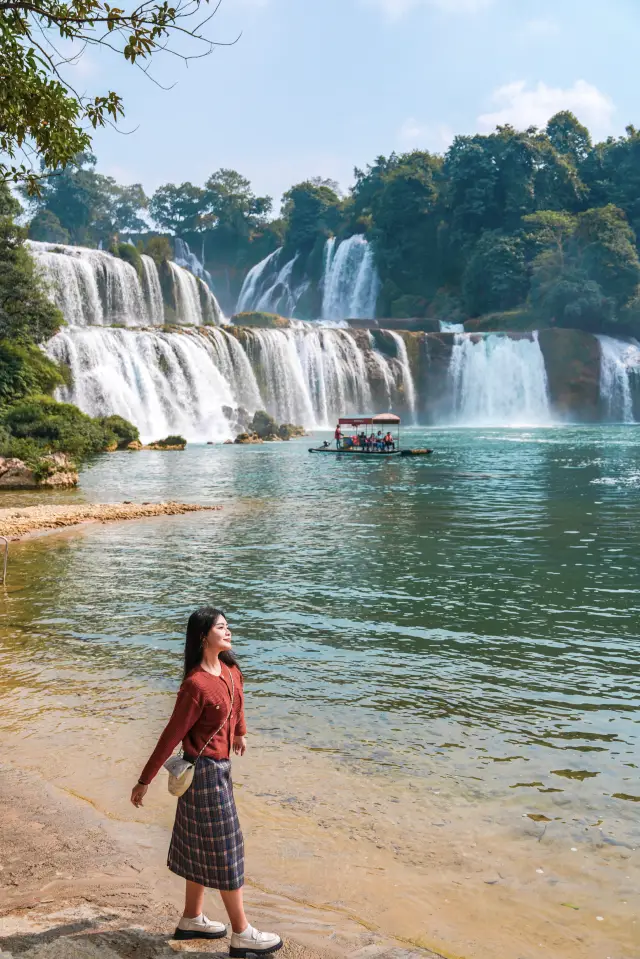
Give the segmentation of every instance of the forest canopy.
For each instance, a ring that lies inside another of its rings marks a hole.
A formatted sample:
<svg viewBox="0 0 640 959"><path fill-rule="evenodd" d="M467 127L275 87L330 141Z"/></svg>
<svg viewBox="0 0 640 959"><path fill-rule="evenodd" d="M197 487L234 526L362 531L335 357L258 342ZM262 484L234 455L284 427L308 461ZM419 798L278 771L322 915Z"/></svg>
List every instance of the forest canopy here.
<svg viewBox="0 0 640 959"><path fill-rule="evenodd" d="M345 196L333 181L318 177L293 185L284 195L276 218L272 198L255 194L249 181L235 170L217 169L202 185L165 183L148 199L141 185L123 187L96 172L94 156L80 153L58 176L44 183L40 196L31 201L31 238L65 242L109 245L122 233L138 240L145 234L181 237L196 249L217 281L236 293L248 269L280 246L288 257L298 254L296 269L318 284L326 238L365 234L371 243L382 283L377 314L382 317L435 316L457 321L502 312L524 311L531 323L623 332L640 330L640 132L630 125L623 136L594 145L589 132L573 114L564 111L551 118L545 129L501 127L489 134L456 137L444 156L421 151L377 157L366 169L355 169L353 186Z"/></svg>

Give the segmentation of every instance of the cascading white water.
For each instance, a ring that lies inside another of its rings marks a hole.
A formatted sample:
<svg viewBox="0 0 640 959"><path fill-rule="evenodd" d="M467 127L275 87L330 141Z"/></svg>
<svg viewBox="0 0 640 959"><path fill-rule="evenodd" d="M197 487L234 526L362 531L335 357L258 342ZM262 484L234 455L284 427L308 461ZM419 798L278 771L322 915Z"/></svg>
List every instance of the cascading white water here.
<svg viewBox="0 0 640 959"><path fill-rule="evenodd" d="M601 355L600 380L600 398L607 420L611 422L628 423L635 423L631 377L634 375L640 378L640 342L621 340L600 334L597 338L599 342Z"/></svg>
<svg viewBox="0 0 640 959"><path fill-rule="evenodd" d="M464 324L462 323L451 322L451 321L440 320L439 323L440 328L440 332L455 333L464 333Z"/></svg>
<svg viewBox="0 0 640 959"><path fill-rule="evenodd" d="M60 390L60 399L72 402L91 415L119 414L137 425L144 439L158 439L172 433L179 433L194 441L226 439L230 436L230 426L222 412L222 406L242 406L253 411L261 406L260 394L251 366L239 345L221 331L211 327L204 333L185 331L181 333L134 331L119 329L78 329L68 328L55 336L48 345L49 356L70 366L73 386Z"/></svg>
<svg viewBox="0 0 640 959"><path fill-rule="evenodd" d="M187 242L178 237L174 238L174 260L180 266L188 270L205 283L208 288L213 292L214 290L213 281L210 273L205 269L203 264L196 254L192 252Z"/></svg>
<svg viewBox="0 0 640 959"><path fill-rule="evenodd" d="M163 321L164 317L164 306L161 286L157 268L153 259L150 256L142 254L141 257L143 268L143 284L145 297L147 305L147 312L149 325L153 325Z"/></svg>
<svg viewBox="0 0 640 959"><path fill-rule="evenodd" d="M376 314L376 303L380 287L380 282L375 266L373 252L367 240L362 235L355 235L336 245L336 238L329 238L325 252L325 271L322 283L323 291L322 318L328 320L341 320L351 318L373 318Z"/></svg>
<svg viewBox="0 0 640 959"><path fill-rule="evenodd" d="M414 424L416 422L417 408L417 403L415 386L408 355L406 344L403 337L399 333L392 331L388 331L390 335L396 344L398 360L401 366L402 374L402 386L407 406Z"/></svg>
<svg viewBox="0 0 640 959"><path fill-rule="evenodd" d="M73 386L59 390L59 398L74 403L92 416L116 413L135 423L146 440L177 432L194 441L228 439L231 427L221 408L267 409L278 421L300 423L310 428L334 425L337 417L347 411L373 411L371 373L383 375L388 385L389 401L399 398L389 361L374 351L362 351L353 335L346 330L303 327L287 330L243 330L240 343L231 331L210 327L176 332L67 327L51 340L46 348L52 357L69 365Z"/></svg>
<svg viewBox="0 0 640 959"><path fill-rule="evenodd" d="M538 341L537 333L533 333L530 338L512 338L507 335L493 334L482 336L467 334L456 334L449 370L453 393L453 422L459 425L484 426L549 425L552 421L547 378L543 356Z"/></svg>
<svg viewBox="0 0 640 959"><path fill-rule="evenodd" d="M164 324L165 320L161 286L157 268L151 257L142 255L142 279L132 264L102 250L56 244L28 241L28 247L48 286L52 299L61 310L68 325L73 326L116 325L130 327ZM215 297L203 282L171 260L168 264L172 274L178 307L178 322L186 324L220 324L222 315Z"/></svg>
<svg viewBox="0 0 640 959"><path fill-rule="evenodd" d="M278 274L271 278L271 283L267 287L266 283L255 304L252 308L257 311L272 312L288 317L293 316L298 302L303 294L309 288L309 281L304 280L295 287L292 282L294 268L298 258L297 254L281 268Z"/></svg>
<svg viewBox="0 0 640 959"><path fill-rule="evenodd" d="M364 356L352 336L344 330L325 330L309 326L290 330L254 330L249 334L254 346L254 363L264 384L263 394L269 411L277 418L312 426L328 426L348 409L366 410L371 408L371 390Z"/></svg>
<svg viewBox="0 0 640 959"><path fill-rule="evenodd" d="M276 262L281 252L282 248L278 248L257 264L249 271L243 283L236 307L236 313L251 311L259 298L259 292L262 288L262 282L265 275L271 273L272 267L276 265Z"/></svg>

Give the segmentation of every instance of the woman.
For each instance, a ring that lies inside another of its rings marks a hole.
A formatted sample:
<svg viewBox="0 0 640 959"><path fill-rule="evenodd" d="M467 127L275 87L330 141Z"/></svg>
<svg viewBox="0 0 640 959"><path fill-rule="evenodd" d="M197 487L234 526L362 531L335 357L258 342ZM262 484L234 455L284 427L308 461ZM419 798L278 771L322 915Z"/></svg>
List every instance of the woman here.
<svg viewBox="0 0 640 959"><path fill-rule="evenodd" d="M278 935L258 931L248 923L243 907L244 845L235 805L230 772L230 751L242 756L246 749L243 686L242 674L232 651L231 633L224 612L206 606L193 613L188 622L184 658L184 675L172 716L131 794L131 802L139 808L152 780L181 741L186 760L197 761L193 783L179 800L168 856L168 869L186 880L185 910L175 932L175 939L218 939L227 935L226 925L208 920L203 913L204 887L219 889L232 928L230 952L231 957L244 957L249 953L270 954L281 948L282 942Z"/></svg>

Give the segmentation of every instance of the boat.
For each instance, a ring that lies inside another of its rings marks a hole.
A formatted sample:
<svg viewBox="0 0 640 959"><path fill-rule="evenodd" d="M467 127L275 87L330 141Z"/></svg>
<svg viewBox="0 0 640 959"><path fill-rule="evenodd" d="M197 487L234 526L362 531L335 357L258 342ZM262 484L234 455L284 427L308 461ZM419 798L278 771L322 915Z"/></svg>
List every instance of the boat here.
<svg viewBox="0 0 640 959"><path fill-rule="evenodd" d="M400 417L392 413L382 413L371 415L355 415L339 418L339 427L347 427L364 428L367 436L371 435L383 426L397 429L397 437L391 449L375 450L367 449L358 444L353 444L351 437L343 437L341 448L332 448L332 444L326 441L321 447L309 448L309 453L320 453L338 456L357 456L369 458L426 456L431 454L434 450L425 448L415 449L402 449L400 442Z"/></svg>

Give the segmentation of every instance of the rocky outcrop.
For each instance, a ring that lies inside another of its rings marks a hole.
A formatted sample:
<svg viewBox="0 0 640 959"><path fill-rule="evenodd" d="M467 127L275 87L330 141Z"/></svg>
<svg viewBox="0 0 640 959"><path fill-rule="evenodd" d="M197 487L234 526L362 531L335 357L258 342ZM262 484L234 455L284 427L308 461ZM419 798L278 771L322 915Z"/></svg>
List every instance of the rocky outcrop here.
<svg viewBox="0 0 640 959"><path fill-rule="evenodd" d="M238 326L244 327L268 329L284 329L289 328L291 324L289 319L276 314L264 312L247 312L234 315L231 319L231 323Z"/></svg>
<svg viewBox="0 0 640 959"><path fill-rule="evenodd" d="M23 460L15 458L0 457L0 489L70 488L76 486L78 482L78 475L75 466L66 454L57 452L43 456L35 467L28 466Z"/></svg>
<svg viewBox="0 0 640 959"><path fill-rule="evenodd" d="M600 368L601 358L599 342L594 335L579 330L556 328L539 331L539 342L545 361L551 403L556 413L573 421L594 422L600 418Z"/></svg>
<svg viewBox="0 0 640 959"><path fill-rule="evenodd" d="M265 441L256 434L250 433L241 433L235 438L234 443L240 445L261 444Z"/></svg>

